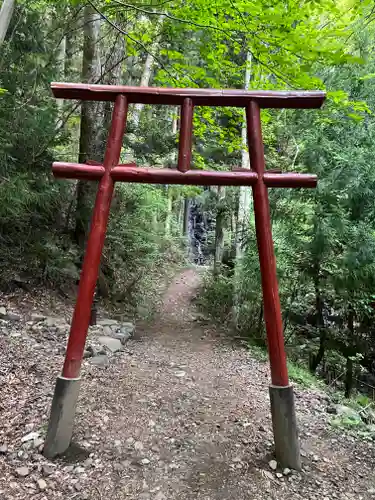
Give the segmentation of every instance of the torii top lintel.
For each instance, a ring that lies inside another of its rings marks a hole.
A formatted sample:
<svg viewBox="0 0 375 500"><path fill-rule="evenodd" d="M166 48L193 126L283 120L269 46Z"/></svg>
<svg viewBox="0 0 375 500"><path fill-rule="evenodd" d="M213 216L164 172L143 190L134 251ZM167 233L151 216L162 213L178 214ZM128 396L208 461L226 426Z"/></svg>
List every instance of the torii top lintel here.
<svg viewBox="0 0 375 500"><path fill-rule="evenodd" d="M117 96L121 94L126 95L128 103L182 105L187 98L191 99L194 106L222 106L245 107L252 101L256 101L261 108L294 108L305 109L320 108L325 100L326 94L322 91L249 91L238 89L230 89L226 90L216 89L183 88L179 89L173 88L143 87L70 83L52 82L51 88L55 98L100 101L115 101Z"/></svg>
<svg viewBox="0 0 375 500"><path fill-rule="evenodd" d="M177 105L181 108L180 121L179 148L177 166L177 170L171 169L137 168L134 164L110 166L110 175L114 181L173 184L212 185L255 185L260 175L267 187L316 187L317 179L315 175L292 173L275 174L265 171L264 164L260 170L256 161L251 162L251 170L226 172L191 170L192 139L193 133L193 111L195 106L233 106L246 108L248 132L249 136L249 127L258 129L256 133L261 135L260 119L252 124L253 113L260 113L260 108L320 108L325 99L325 93L321 91L260 91L232 90L141 87L118 86L75 83L52 83L51 86L54 96L58 98L83 100L124 102L125 108L122 118L116 118L114 122L123 120L126 126L128 104L150 104ZM99 180L103 177L108 166L89 163L83 164L60 162L54 162L52 171L56 177L60 177L91 180ZM118 114L114 111L114 118Z"/></svg>

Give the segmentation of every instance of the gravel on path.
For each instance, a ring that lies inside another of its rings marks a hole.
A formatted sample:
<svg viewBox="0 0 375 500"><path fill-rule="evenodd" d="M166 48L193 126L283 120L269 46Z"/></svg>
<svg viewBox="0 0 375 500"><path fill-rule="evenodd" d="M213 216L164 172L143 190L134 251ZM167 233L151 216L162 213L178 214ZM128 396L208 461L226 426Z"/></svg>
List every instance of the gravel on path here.
<svg viewBox="0 0 375 500"><path fill-rule="evenodd" d="M39 337L40 331L29 331L22 315L18 321L0 323L0 500L4 499L147 500L294 500L375 499L374 444L337 431L328 424L332 416L327 413L327 394L318 390L296 389L297 414L300 427L303 462L303 473L275 468L268 393L269 375L268 366L252 358L247 350L232 343L215 326L200 322L191 300L199 287L200 275L191 268L177 276L167 291L159 318L151 325L137 325L136 334L122 350L109 356L105 364L92 364L89 358L84 361L81 392L77 411L74 444L67 455L51 461L41 455L55 378L61 369L66 336L53 333Z"/></svg>

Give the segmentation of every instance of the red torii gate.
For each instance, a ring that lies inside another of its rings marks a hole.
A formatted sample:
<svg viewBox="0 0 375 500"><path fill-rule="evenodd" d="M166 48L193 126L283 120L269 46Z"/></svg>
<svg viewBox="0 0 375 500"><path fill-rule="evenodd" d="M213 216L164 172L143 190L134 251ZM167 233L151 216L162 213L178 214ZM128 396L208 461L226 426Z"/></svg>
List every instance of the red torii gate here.
<svg viewBox="0 0 375 500"><path fill-rule="evenodd" d="M155 88L62 83L51 83L52 90L55 98L100 101L114 101L112 120L103 165L54 162L52 169L55 176L59 177L100 181L98 188L71 327L62 375L57 378L44 450L45 456L52 457L64 452L70 444L79 389L80 371L90 319L91 308L95 289L115 181L167 184L252 186L254 203L256 231L262 281L264 308L271 372L270 398L276 456L282 466L300 469L301 465L293 392L288 379L278 287L270 217L268 187L315 187L317 183L316 175L289 173L268 173L265 168L260 112L261 108L320 108L324 101L325 93L320 91L298 92ZM221 172L213 171L190 170L194 106L232 106L245 108L251 170ZM130 103L175 105L181 107L180 134L177 170L146 168L137 168L134 164L118 165L127 118L128 107Z"/></svg>

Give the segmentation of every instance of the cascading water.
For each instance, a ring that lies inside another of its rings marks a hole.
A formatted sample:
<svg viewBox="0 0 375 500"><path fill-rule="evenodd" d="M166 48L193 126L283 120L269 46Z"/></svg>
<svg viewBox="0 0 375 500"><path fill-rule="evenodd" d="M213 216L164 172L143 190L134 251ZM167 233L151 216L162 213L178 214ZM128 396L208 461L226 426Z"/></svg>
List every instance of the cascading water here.
<svg viewBox="0 0 375 500"><path fill-rule="evenodd" d="M210 243L210 233L212 230L212 220L204 210L199 200L195 198L190 200L188 218L188 245L189 255L192 261L193 262L198 265L205 265L212 255L212 249Z"/></svg>

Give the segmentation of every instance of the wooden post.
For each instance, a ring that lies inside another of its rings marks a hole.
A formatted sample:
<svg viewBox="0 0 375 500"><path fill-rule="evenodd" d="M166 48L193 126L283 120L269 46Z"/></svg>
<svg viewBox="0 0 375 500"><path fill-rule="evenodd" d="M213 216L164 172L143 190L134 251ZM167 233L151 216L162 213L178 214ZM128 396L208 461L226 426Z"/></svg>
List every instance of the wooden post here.
<svg viewBox="0 0 375 500"><path fill-rule="evenodd" d="M181 107L180 124L179 150L178 157L178 165L177 167L180 172L187 172L190 168L191 159L192 151L192 140L193 118L193 102L191 98L185 98Z"/></svg>
<svg viewBox="0 0 375 500"><path fill-rule="evenodd" d="M83 265L80 280L78 295L73 316L62 374L57 380L51 411L48 430L44 448L44 456L53 457L63 452L68 448L72 435L75 409L79 391L80 372L91 313L91 309L98 275L101 256L104 243L111 202L114 188L114 182L111 176L111 170L119 161L126 122L128 105L126 97L122 95L118 95L115 102L104 161L104 174L99 183Z"/></svg>
<svg viewBox="0 0 375 500"><path fill-rule="evenodd" d="M264 316L266 324L271 371L271 379L273 384L279 386L288 386L288 377L284 344L282 319L280 303L279 299L275 257L274 253L269 206L268 191L263 178L265 170L265 165L260 116L260 109L256 102L252 101L247 109L247 116L248 138L251 169L258 174L258 179L253 188L254 207L256 230L262 283L264 306Z"/></svg>
<svg viewBox="0 0 375 500"><path fill-rule="evenodd" d="M276 261L274 252L267 186L264 179L265 164L261 125L260 108L257 102L251 101L246 110L248 142L251 168L258 176L257 181L253 186L253 193L256 231L262 283L264 310L264 316L266 325L272 384L270 388L271 409L273 424L276 457L282 466L299 470L301 466L299 445L294 405L293 389L289 384L284 343L282 317L278 289L276 266Z"/></svg>

